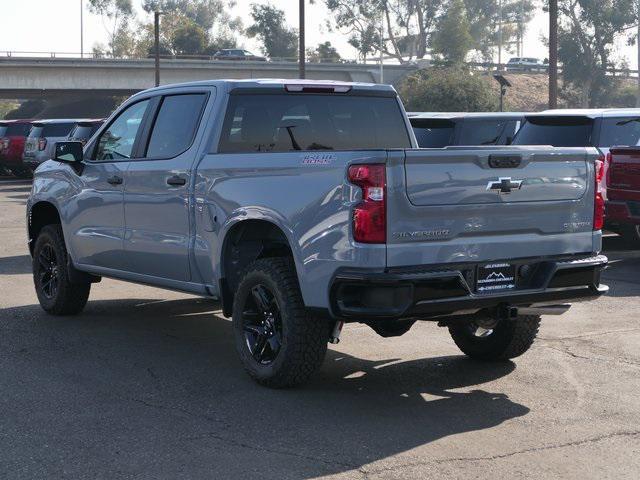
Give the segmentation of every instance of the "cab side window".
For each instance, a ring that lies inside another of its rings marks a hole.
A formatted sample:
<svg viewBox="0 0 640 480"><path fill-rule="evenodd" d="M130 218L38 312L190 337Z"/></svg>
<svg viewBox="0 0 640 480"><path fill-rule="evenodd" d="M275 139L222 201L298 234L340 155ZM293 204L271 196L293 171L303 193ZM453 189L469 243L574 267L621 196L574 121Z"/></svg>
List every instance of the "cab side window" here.
<svg viewBox="0 0 640 480"><path fill-rule="evenodd" d="M145 113L149 104L149 100L145 100L134 104L125 109L107 129L103 132L99 138L95 156L95 160L115 160L131 158L133 147Z"/></svg>
<svg viewBox="0 0 640 480"><path fill-rule="evenodd" d="M146 153L146 158L172 158L186 151L191 145L197 129L206 100L206 94L179 94L164 97L161 104L149 141Z"/></svg>

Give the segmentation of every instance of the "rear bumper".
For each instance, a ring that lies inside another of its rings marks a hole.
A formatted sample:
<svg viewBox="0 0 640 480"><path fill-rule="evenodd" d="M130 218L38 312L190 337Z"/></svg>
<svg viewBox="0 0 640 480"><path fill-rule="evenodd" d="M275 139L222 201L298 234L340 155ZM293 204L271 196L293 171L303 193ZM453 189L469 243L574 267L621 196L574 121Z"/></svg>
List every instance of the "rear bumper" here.
<svg viewBox="0 0 640 480"><path fill-rule="evenodd" d="M590 257L551 259L525 259L511 262L517 269L516 289L497 293L479 294L474 291L475 273L479 264L466 264L435 269L426 267L382 272L368 272L364 270L346 270L338 272L332 283L330 294L331 312L334 317L352 321L370 321L378 319L400 319L407 318L428 319L451 315L474 313L480 310L509 306L534 306L556 303L560 301L581 301L595 299L607 292L609 288L600 284L600 273L609 261L604 255Z"/></svg>

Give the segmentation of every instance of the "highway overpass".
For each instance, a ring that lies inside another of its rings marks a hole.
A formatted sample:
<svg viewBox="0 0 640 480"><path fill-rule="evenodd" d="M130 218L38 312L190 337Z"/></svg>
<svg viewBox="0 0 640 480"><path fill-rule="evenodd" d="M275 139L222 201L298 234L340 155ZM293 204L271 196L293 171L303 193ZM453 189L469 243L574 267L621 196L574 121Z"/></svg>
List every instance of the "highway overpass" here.
<svg viewBox="0 0 640 480"><path fill-rule="evenodd" d="M77 98L86 95L106 94L113 95L125 95L154 86L154 59L130 59L28 58L0 57L0 98L61 98L70 95ZM210 79L236 78L298 78L298 65L293 62L266 62L163 59L161 63L161 84ZM379 66L374 64L359 64L309 63L306 69L308 78L379 83ZM389 65L384 67L384 82L394 84L417 67L401 65Z"/></svg>

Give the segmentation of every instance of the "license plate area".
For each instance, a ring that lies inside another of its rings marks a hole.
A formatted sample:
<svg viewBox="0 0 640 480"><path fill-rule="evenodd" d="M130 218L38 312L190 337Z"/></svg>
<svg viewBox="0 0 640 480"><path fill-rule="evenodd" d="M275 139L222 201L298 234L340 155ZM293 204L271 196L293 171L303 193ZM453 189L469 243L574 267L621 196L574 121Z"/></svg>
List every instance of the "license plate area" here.
<svg viewBox="0 0 640 480"><path fill-rule="evenodd" d="M512 290L516 288L516 266L510 263L498 262L477 266L476 279L476 286L475 291L479 294L489 294Z"/></svg>

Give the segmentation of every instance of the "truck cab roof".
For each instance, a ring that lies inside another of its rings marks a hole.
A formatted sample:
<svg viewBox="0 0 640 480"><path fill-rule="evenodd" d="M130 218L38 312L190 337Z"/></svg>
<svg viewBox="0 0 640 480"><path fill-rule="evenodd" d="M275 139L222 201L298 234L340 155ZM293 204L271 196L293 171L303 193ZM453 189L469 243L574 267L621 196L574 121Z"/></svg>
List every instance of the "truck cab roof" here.
<svg viewBox="0 0 640 480"><path fill-rule="evenodd" d="M579 116L594 119L598 118L621 117L636 117L640 116L640 108L619 108L615 109L609 108L597 108L592 109L553 109L535 113L530 113L525 116L530 117L539 117L562 116Z"/></svg>

